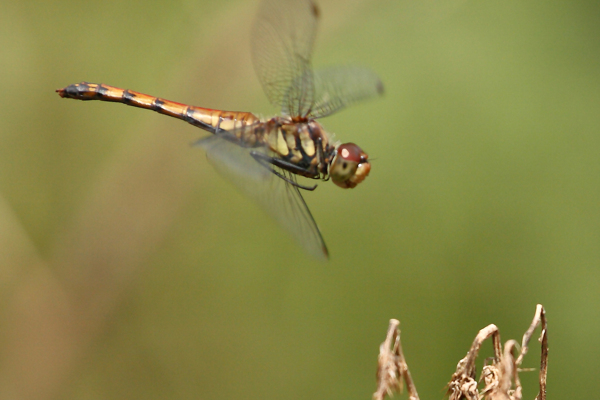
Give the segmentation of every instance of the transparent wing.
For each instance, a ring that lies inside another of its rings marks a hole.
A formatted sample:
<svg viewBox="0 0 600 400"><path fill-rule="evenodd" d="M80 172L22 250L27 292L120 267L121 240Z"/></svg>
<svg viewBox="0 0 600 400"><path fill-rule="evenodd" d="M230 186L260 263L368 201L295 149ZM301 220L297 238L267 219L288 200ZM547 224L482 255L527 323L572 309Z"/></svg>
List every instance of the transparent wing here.
<svg viewBox="0 0 600 400"><path fill-rule="evenodd" d="M252 33L252 58L255 70L266 94L272 104L281 108L284 114L292 116L305 116L311 108L314 98L314 85L311 64L311 58L316 32L319 13L316 5L310 0L263 0Z"/></svg>
<svg viewBox="0 0 600 400"><path fill-rule="evenodd" d="M200 140L196 143L206 150L207 156L216 169L246 195L252 198L288 232L312 255L320 259L328 259L328 252L320 232L298 188L286 182L272 173L272 167L292 181L296 182L296 175L272 166L268 168L260 164L250 155L252 151L267 153L266 148L244 148L233 142L225 139L227 134L217 134Z"/></svg>
<svg viewBox="0 0 600 400"><path fill-rule="evenodd" d="M384 89L381 81L377 75L371 70L367 68L356 66L338 66L316 70L314 73L314 85L316 89L314 104L308 116L311 118L318 118L327 116L353 103L375 97L383 94Z"/></svg>

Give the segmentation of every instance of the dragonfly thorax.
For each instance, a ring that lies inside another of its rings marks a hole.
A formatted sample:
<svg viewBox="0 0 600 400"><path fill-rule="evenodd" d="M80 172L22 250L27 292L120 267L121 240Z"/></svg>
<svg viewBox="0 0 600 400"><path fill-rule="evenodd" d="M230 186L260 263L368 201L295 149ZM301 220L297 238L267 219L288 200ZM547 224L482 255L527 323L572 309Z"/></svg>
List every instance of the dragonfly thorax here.
<svg viewBox="0 0 600 400"><path fill-rule="evenodd" d="M276 117L265 122L263 142L284 161L298 167L294 172L310 178L327 180L331 178L335 184L343 188L353 188L359 183L363 181L370 171L370 165L368 161L368 155L355 144L349 143L340 145L332 143L329 136L319 123L311 119L304 121L294 121L284 117Z"/></svg>
<svg viewBox="0 0 600 400"><path fill-rule="evenodd" d="M313 120L302 122L296 122L284 117L275 117L265 122L263 137L263 142L282 160L298 167L302 171L295 171L301 175L316 179L329 179L329 167L335 155L335 145L330 142L329 137L320 124Z"/></svg>

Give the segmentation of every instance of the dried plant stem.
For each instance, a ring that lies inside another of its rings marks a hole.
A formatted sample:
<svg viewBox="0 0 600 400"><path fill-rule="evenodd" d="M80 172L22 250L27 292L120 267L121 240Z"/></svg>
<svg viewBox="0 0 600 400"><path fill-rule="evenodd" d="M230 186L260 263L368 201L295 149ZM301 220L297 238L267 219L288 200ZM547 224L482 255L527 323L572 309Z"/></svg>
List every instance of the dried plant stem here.
<svg viewBox="0 0 600 400"><path fill-rule="evenodd" d="M541 360L539 378L539 393L535 400L546 400L546 394L547 365L548 357L547 326L545 311L542 305L538 304L536 308L536 312L533 320L529 328L525 333L522 340L521 353L516 362L517 366L521 364L523 358L528 351L528 345L535 329L541 324L542 330L539 340L541 343Z"/></svg>
<svg viewBox="0 0 600 400"><path fill-rule="evenodd" d="M460 360L448 386L449 400L522 400L522 388L518 373L522 361L528 350L528 345L535 329L541 324L542 332L539 340L541 344L541 365L539 379L540 390L535 400L546 400L546 385L548 350L547 339L547 323L543 306L538 303L533 320L523 337L520 351L518 341L510 340L506 342L503 350L498 326L491 324L480 330L476 336L466 356ZM386 395L391 397L394 392L401 392L403 379L407 386L410 400L419 400L418 395L403 354L400 338L399 321L392 318L389 325L385 341L381 344L379 357L377 377L377 389L373 396L373 400L383 400ZM494 353L491 365L484 365L480 379L484 379L485 387L480 391L478 387L476 368L476 361L483 341L492 338ZM518 351L519 356L515 358Z"/></svg>
<svg viewBox="0 0 600 400"><path fill-rule="evenodd" d="M399 326L400 322L395 319L391 319L389 325L385 341L381 344L379 357L377 377L378 383L377 391L373 395L373 400L383 400L387 393L390 397L395 392L401 392L402 388L402 378L406 384L409 397L410 400L419 400L418 394L410 373L402 351Z"/></svg>

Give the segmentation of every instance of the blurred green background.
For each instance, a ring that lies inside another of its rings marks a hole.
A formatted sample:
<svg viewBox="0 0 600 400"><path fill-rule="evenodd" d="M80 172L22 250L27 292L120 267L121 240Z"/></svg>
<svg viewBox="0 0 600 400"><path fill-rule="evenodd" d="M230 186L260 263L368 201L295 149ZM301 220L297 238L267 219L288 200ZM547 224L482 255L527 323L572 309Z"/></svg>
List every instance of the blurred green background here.
<svg viewBox="0 0 600 400"><path fill-rule="evenodd" d="M496 1L320 0L322 16L313 64L358 63L377 70L386 86L385 97L348 109L320 122L341 140L356 142L374 158L370 177L355 190L341 190L328 182L305 196L330 248L330 263L312 261L270 219L213 171L202 150L189 145L204 132L177 120L116 104L62 100L53 90L79 81L101 82L199 106L273 114L251 67L248 37L258 1L4 1L0 5L0 399L369 399L374 390L377 354L390 318L400 318L406 358L422 399L440 399L459 359L466 353L478 330L491 323L498 324L503 339L520 339L533 317L536 303L543 303L548 312L550 352L548 390L550 398L595 399L600 319L600 2ZM526 400L536 397L538 372L522 373ZM523 366L539 366L539 346L534 342ZM484 356L491 356L491 344L484 345Z"/></svg>

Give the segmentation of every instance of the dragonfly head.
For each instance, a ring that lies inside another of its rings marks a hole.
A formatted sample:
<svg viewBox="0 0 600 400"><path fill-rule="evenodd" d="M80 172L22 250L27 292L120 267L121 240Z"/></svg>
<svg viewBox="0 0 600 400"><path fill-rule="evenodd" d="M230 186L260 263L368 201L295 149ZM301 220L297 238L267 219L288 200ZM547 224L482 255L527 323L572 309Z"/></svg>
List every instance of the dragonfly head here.
<svg viewBox="0 0 600 400"><path fill-rule="evenodd" d="M364 180L369 173L371 167L368 161L368 155L363 151L355 143L347 143L339 146L336 150L336 154L332 162L330 169L330 175L333 182L337 185L343 188L353 188L358 184Z"/></svg>

